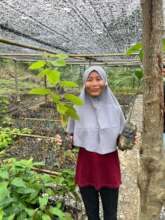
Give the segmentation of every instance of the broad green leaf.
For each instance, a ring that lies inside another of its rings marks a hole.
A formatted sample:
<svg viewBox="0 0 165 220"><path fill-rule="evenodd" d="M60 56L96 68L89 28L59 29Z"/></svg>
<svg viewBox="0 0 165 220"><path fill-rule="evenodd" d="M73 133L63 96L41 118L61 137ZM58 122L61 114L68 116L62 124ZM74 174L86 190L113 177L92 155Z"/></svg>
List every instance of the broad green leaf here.
<svg viewBox="0 0 165 220"><path fill-rule="evenodd" d="M46 62L44 61L39 61L32 63L29 68L31 70L36 70L41 68L45 66L46 64Z"/></svg>
<svg viewBox="0 0 165 220"><path fill-rule="evenodd" d="M45 69L43 70L36 75L39 77L43 77L48 74L48 72L51 70L49 69Z"/></svg>
<svg viewBox="0 0 165 220"><path fill-rule="evenodd" d="M36 190L36 192L32 194L30 194L28 198L27 197L26 202L30 203L31 204L36 204L38 200L38 195L39 197L38 193L39 195L39 190Z"/></svg>
<svg viewBox="0 0 165 220"><path fill-rule="evenodd" d="M140 42L138 42L129 48L128 49L126 54L129 55L133 55L131 54L138 53L142 48L142 43Z"/></svg>
<svg viewBox="0 0 165 220"><path fill-rule="evenodd" d="M62 114L65 114L68 109L68 108L65 104L61 103L60 103L58 104L57 105L57 111Z"/></svg>
<svg viewBox="0 0 165 220"><path fill-rule="evenodd" d="M54 95L52 96L54 103L59 103L61 97L59 96L61 95Z"/></svg>
<svg viewBox="0 0 165 220"><path fill-rule="evenodd" d="M24 160L24 159L16 161L15 160L15 165L16 167L27 168L25 169L29 168L32 168L33 166L33 159L31 158L28 160Z"/></svg>
<svg viewBox="0 0 165 220"><path fill-rule="evenodd" d="M26 184L21 177L15 177L11 182L11 184L17 187L21 187L26 188L27 187Z"/></svg>
<svg viewBox="0 0 165 220"><path fill-rule="evenodd" d="M51 214L58 216L60 220L63 220L65 216L64 212L62 212L59 208L55 207L56 208L50 208L49 211Z"/></svg>
<svg viewBox="0 0 165 220"><path fill-rule="evenodd" d="M26 195L27 194L33 194L37 191L35 189L27 187L18 187L20 188L16 189L16 192Z"/></svg>
<svg viewBox="0 0 165 220"><path fill-rule="evenodd" d="M56 182L54 183L61 185L64 181L65 180L64 177L61 176L57 176L54 181Z"/></svg>
<svg viewBox="0 0 165 220"><path fill-rule="evenodd" d="M1 208L0 211L0 220L3 220L4 212Z"/></svg>
<svg viewBox="0 0 165 220"><path fill-rule="evenodd" d="M29 93L30 94L42 95L46 95L50 94L50 90L45 88L36 88L32 89Z"/></svg>
<svg viewBox="0 0 165 220"><path fill-rule="evenodd" d="M47 78L49 82L50 83L54 85L58 83L60 80L60 75L61 75L60 71L56 70L49 70L47 73Z"/></svg>
<svg viewBox="0 0 165 220"><path fill-rule="evenodd" d="M9 216L8 219L9 220L14 220L15 214L13 214Z"/></svg>
<svg viewBox="0 0 165 220"><path fill-rule="evenodd" d="M84 101L80 98L72 94L65 94L64 97L65 99L70 101L76 105L83 105L84 103Z"/></svg>
<svg viewBox="0 0 165 220"><path fill-rule="evenodd" d="M143 70L141 69L136 69L134 73L135 75L138 79L139 80L141 80L143 77Z"/></svg>
<svg viewBox="0 0 165 220"><path fill-rule="evenodd" d="M1 182L0 185L0 202L1 202L6 199L9 198L9 191L7 187L8 187L8 182Z"/></svg>
<svg viewBox="0 0 165 220"><path fill-rule="evenodd" d="M4 207L2 208L8 207L12 202L13 204L14 200L15 199L6 197L5 198L1 200L1 197L0 200L0 207Z"/></svg>
<svg viewBox="0 0 165 220"><path fill-rule="evenodd" d="M61 81L60 84L61 86L66 87L78 87L78 84L74 82L68 81Z"/></svg>
<svg viewBox="0 0 165 220"><path fill-rule="evenodd" d="M61 72L57 70L46 69L42 71L36 76L42 77L45 76L47 76L48 81L52 84L56 84L58 81L59 83Z"/></svg>
<svg viewBox="0 0 165 220"><path fill-rule="evenodd" d="M49 175L47 174L45 174L41 176L41 180L45 183L43 184L48 183L54 182L54 178L53 178Z"/></svg>
<svg viewBox="0 0 165 220"><path fill-rule="evenodd" d="M9 178L9 174L7 170L0 170L0 178L3 179L8 180Z"/></svg>
<svg viewBox="0 0 165 220"><path fill-rule="evenodd" d="M34 209L29 208L25 208L26 213L31 217L31 215L32 217L35 211Z"/></svg>
<svg viewBox="0 0 165 220"><path fill-rule="evenodd" d="M51 220L50 216L46 214L43 214L42 216L42 220Z"/></svg>
<svg viewBox="0 0 165 220"><path fill-rule="evenodd" d="M79 116L74 108L70 106L67 106L68 110L66 112L67 116L69 116L74 119L77 120L81 119L79 117Z"/></svg>
<svg viewBox="0 0 165 220"><path fill-rule="evenodd" d="M61 67L66 65L66 64L65 60L61 59L58 59L54 61L49 61L53 66L57 67Z"/></svg>
<svg viewBox="0 0 165 220"><path fill-rule="evenodd" d="M48 202L48 195L44 195L43 197L39 197L39 204L41 209L43 210L46 206Z"/></svg>

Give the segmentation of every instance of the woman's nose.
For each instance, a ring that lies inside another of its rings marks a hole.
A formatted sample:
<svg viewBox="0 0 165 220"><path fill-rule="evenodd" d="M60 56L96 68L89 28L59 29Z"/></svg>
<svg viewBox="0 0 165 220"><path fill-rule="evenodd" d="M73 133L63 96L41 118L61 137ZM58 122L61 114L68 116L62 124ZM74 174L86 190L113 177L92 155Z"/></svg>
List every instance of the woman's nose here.
<svg viewBox="0 0 165 220"><path fill-rule="evenodd" d="M93 86L98 85L98 82L95 80L93 80L92 83Z"/></svg>

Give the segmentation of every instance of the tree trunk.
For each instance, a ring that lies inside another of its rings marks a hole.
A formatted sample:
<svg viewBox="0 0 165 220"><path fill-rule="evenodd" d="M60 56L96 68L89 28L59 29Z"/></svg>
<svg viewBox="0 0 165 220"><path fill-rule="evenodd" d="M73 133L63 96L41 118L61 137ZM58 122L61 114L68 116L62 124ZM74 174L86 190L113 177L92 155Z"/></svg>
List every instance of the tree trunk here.
<svg viewBox="0 0 165 220"><path fill-rule="evenodd" d="M162 79L161 73L162 71L162 56L161 52L162 46L163 20L163 11L162 0L141 0L142 11L143 17L144 26L143 33L143 39L144 57L143 61L144 67L144 101L143 105L144 119L142 139L142 145L140 151L140 170L138 182L140 193L141 207L140 220L158 220L159 218L161 208L165 199L165 153L163 150L163 142L162 138L163 130L163 108Z"/></svg>

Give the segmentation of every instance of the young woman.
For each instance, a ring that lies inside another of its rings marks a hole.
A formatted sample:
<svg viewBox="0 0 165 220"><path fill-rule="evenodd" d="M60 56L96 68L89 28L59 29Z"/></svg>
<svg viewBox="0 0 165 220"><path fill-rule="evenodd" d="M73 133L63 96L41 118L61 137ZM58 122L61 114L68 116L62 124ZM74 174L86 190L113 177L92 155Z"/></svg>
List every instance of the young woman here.
<svg viewBox="0 0 165 220"><path fill-rule="evenodd" d="M108 86L106 73L102 67L98 66L93 66L87 69L83 75L83 80L84 86L81 92L80 97L84 100L85 104L80 107L75 107L80 117L80 120L74 120L70 119L68 124L67 131L69 134L73 135L73 145L80 148L79 151L77 163L75 180L79 187L82 198L86 209L86 213L88 217L88 220L99 220L99 195L101 198L104 215L104 220L117 220L117 213L118 193L121 182L121 177L117 146L117 140L125 125L125 118L118 102Z"/></svg>

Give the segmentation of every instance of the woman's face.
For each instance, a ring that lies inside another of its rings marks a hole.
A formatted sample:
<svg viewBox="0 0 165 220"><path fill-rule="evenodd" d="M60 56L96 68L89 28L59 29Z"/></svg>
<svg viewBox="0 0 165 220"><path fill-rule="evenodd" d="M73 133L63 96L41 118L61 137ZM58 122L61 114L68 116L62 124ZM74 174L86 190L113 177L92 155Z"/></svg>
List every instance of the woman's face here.
<svg viewBox="0 0 165 220"><path fill-rule="evenodd" d="M96 97L101 95L105 87L105 83L103 79L101 77L96 71L92 71L89 75L87 80L85 84L85 89L88 95L93 96L91 97Z"/></svg>

